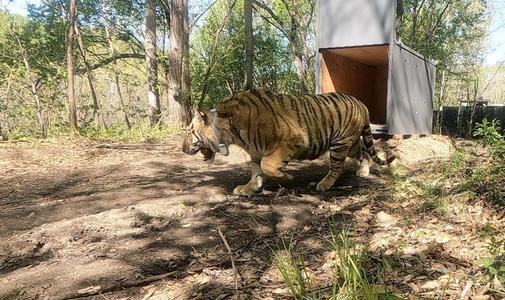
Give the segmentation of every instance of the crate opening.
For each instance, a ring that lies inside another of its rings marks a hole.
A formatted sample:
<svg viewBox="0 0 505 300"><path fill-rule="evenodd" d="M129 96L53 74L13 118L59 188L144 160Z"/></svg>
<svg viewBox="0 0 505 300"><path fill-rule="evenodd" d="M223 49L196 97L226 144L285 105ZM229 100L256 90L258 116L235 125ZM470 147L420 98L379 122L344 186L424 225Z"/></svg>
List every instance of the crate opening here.
<svg viewBox="0 0 505 300"><path fill-rule="evenodd" d="M320 89L321 93L326 93L335 91L345 93L354 96L365 104L369 110L371 122L375 124L386 124L386 117L388 77L388 45L381 45L379 46L347 47L343 48L325 49L321 49L320 84Z"/></svg>

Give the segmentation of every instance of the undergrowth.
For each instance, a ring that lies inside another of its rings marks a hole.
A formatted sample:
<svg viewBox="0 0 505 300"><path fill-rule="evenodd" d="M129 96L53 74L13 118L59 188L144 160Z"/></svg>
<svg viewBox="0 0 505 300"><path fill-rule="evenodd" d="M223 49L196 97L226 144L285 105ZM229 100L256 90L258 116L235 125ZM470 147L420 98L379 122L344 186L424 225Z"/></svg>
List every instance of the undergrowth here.
<svg viewBox="0 0 505 300"><path fill-rule="evenodd" d="M283 280L293 297L298 300L307 299L325 299L342 300L346 299L353 300L401 299L389 293L387 287L383 284L384 280L382 278L390 267L386 259L380 266L373 268L373 274L370 273L371 268L366 268L370 266L371 258L368 253L365 245L357 243L349 237L349 231L345 229L338 232L331 229L328 247L334 254L332 271L333 275L333 279L330 286L319 287L316 282L313 276L310 275L303 256L299 250L295 248L291 239L288 243L283 239L283 248L274 253L276 266Z"/></svg>
<svg viewBox="0 0 505 300"><path fill-rule="evenodd" d="M116 141L136 143L142 142L153 143L161 140L175 133L181 132L181 129L166 127L165 126L147 127L137 126L130 128L122 126L112 126L105 129L99 129L92 127L80 129L80 135L86 138L94 140Z"/></svg>
<svg viewBox="0 0 505 300"><path fill-rule="evenodd" d="M148 143L154 143L164 139L173 134L182 132L182 129L168 127L163 125L157 126L152 128L148 126L143 126L139 124L129 128L123 125L114 125L101 129L94 127L81 127L75 136L92 140L114 142L118 142L139 143L143 142ZM41 137L29 132L13 130L9 136L9 140L16 141L22 140L29 141L38 141ZM54 127L48 132L46 138L59 138L72 136L67 127L58 128Z"/></svg>

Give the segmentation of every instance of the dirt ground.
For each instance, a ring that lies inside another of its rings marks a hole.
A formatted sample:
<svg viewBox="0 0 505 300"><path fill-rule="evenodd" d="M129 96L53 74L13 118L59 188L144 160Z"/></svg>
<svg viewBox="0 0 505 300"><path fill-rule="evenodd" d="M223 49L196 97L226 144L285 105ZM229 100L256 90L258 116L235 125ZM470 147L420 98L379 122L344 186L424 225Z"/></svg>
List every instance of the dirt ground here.
<svg viewBox="0 0 505 300"><path fill-rule="evenodd" d="M289 292L276 270L274 257L283 237L288 237L303 251L307 266L323 285L332 278L328 271L332 255L327 245L330 226L351 228L352 237L370 244L371 255L379 261L385 257L394 257L400 266L392 270L387 282L395 294L404 297L436 297L440 299L457 299L486 294L488 286L474 279L483 273L476 260L486 252L485 239L478 232L485 224L500 228L504 217L483 203L475 202L449 208L449 213L442 217L432 213L419 213L417 199L399 202L392 195L391 178L386 167L373 166L371 174L367 179L355 177L352 162L338 184L327 193L319 194L307 189L308 182L319 180L327 171L323 161L297 162L288 165L288 171L296 177L293 181L268 182L262 192L249 199L230 195L234 187L247 181L249 173L243 152L233 150L229 158L218 157L213 165L203 162L201 156L187 156L180 151L180 138L174 137L160 144L102 144L69 139L49 140L32 143L0 143L0 299L7 299L202 299L289 299ZM399 158L395 164L405 164L412 177L429 175L427 164L447 159L454 150L450 141L441 137L427 137L416 140L406 140L393 150ZM229 244L236 266L239 289L235 290L235 275L229 253L219 232Z"/></svg>

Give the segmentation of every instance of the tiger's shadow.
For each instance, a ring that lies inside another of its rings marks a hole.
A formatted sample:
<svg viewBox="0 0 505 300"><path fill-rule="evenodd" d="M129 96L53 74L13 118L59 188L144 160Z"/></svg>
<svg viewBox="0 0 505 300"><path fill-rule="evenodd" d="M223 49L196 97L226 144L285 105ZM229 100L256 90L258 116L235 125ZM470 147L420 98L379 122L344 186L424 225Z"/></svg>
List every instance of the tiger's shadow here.
<svg viewBox="0 0 505 300"><path fill-rule="evenodd" d="M384 180L387 176L384 173L383 167L373 166L370 167L370 175L367 177L359 177L355 175L358 168L356 164L351 161L347 162L343 173L333 187L329 190L325 192L317 192L313 186L308 186L312 183L316 183L327 175L328 169L321 160L314 161L298 161L290 162L285 172L292 175L293 179L275 179L266 178L262 188L250 198L251 201L258 202L269 201L277 196L292 195L301 196L308 195L317 197L319 200L326 201L340 197L347 197L361 193L366 189L374 188L379 189L384 184ZM247 183L250 178L250 170L248 164L235 164L223 169L206 171L205 174L211 178L197 184L197 186L213 186L218 187L231 196L234 188L238 185ZM248 197L241 197L244 201Z"/></svg>

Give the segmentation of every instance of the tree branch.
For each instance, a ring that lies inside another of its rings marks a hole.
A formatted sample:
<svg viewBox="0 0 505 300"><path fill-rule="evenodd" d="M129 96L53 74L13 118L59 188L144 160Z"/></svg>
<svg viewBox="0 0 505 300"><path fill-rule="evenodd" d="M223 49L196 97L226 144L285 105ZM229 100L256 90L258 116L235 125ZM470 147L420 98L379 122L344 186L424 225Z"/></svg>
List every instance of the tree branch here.
<svg viewBox="0 0 505 300"><path fill-rule="evenodd" d="M194 17L194 18L189 26L189 32L191 32L193 28L201 17L207 13L213 6L217 1L218 0L215 0L202 12L198 15Z"/></svg>
<svg viewBox="0 0 505 300"><path fill-rule="evenodd" d="M112 56L105 59L104 60L92 65L89 66L90 70L94 70L102 67L117 60L122 59L130 58L141 59L145 59L145 55L136 53L122 53L120 54L116 54ZM86 70L85 68L80 68L82 69L78 69L76 73L78 74L82 74L87 71Z"/></svg>
<svg viewBox="0 0 505 300"><path fill-rule="evenodd" d="M261 2L256 0L253 0L253 4L254 4L266 11L273 19L277 22L278 26L274 26L278 29L289 39L289 35L285 25L283 21L273 12L271 8L268 7L268 6ZM267 20L268 19L263 16L262 16L265 20L273 25L272 23Z"/></svg>

